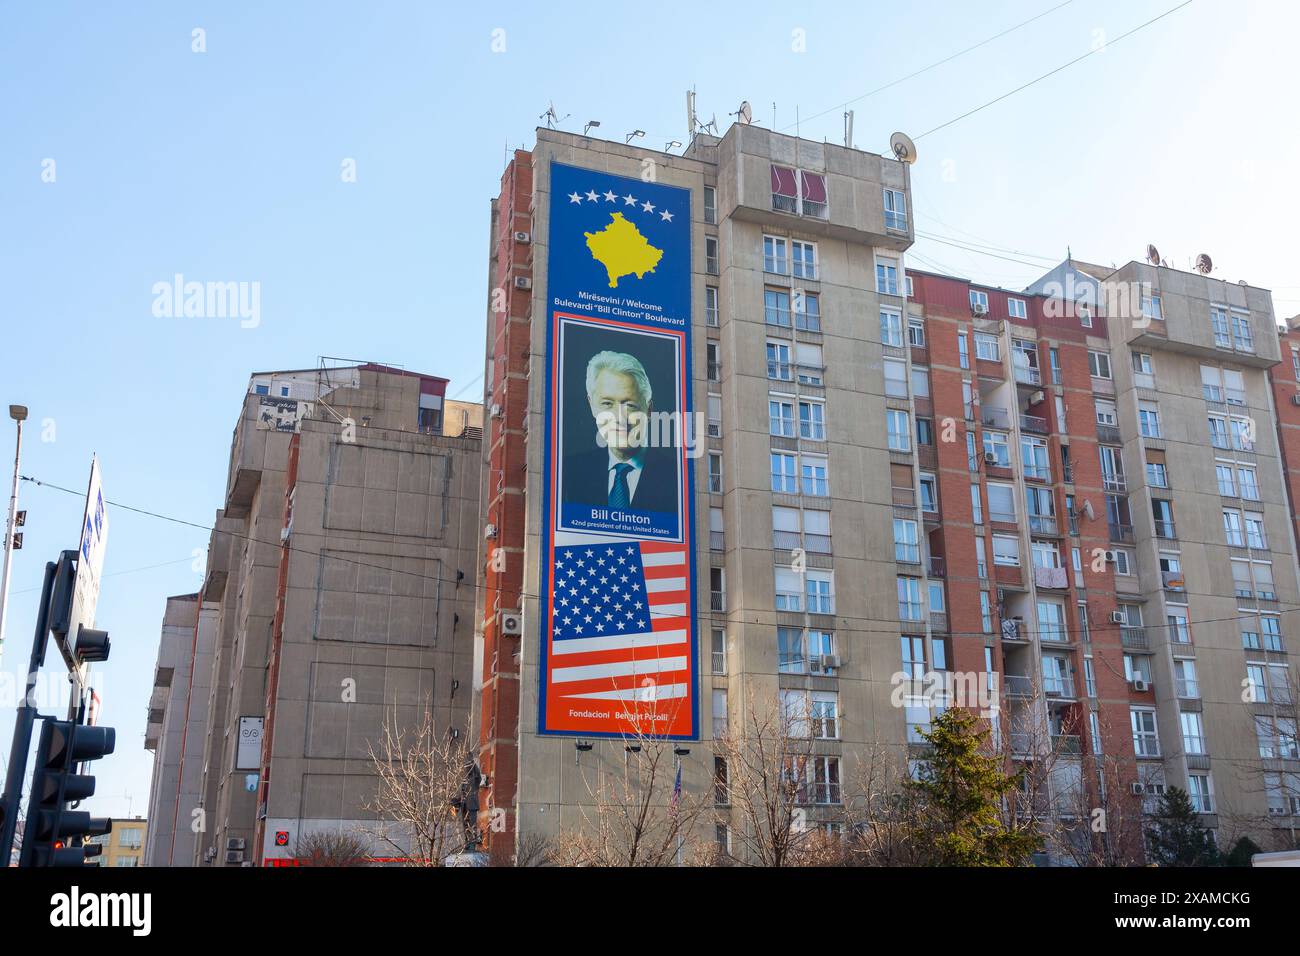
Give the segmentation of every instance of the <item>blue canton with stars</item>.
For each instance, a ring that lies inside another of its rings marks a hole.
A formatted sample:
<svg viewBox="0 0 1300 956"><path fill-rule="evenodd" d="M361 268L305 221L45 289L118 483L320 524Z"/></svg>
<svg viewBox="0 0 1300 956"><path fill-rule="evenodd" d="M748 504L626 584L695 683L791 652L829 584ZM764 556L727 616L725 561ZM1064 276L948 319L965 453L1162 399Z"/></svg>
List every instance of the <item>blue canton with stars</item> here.
<svg viewBox="0 0 1300 956"><path fill-rule="evenodd" d="M645 580L638 549L634 544L560 546L556 548L554 601L555 615L554 635L557 639L595 637L646 632L650 630L651 616L646 600Z"/></svg>

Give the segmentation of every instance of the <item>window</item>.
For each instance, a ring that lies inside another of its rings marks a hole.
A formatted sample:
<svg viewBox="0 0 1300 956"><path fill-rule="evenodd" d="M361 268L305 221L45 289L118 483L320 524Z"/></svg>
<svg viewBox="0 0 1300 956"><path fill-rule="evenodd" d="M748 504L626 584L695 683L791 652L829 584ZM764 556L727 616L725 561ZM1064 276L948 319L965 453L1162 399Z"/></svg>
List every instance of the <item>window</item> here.
<svg viewBox="0 0 1300 956"><path fill-rule="evenodd" d="M1189 644L1191 641L1187 615L1180 611L1169 613L1166 619L1170 641L1174 643Z"/></svg>
<svg viewBox="0 0 1300 956"><path fill-rule="evenodd" d="M713 327L718 327L720 323L719 318L719 303L718 288L711 286L706 286L706 295L705 299L706 311L706 325Z"/></svg>
<svg viewBox="0 0 1300 956"><path fill-rule="evenodd" d="M834 596L833 573L829 571L809 570L806 574L806 589L809 613L834 614Z"/></svg>
<svg viewBox="0 0 1300 956"><path fill-rule="evenodd" d="M1244 451L1254 451L1254 445L1255 427L1253 419L1234 417L1230 419L1230 428L1232 439L1232 446L1235 450Z"/></svg>
<svg viewBox="0 0 1300 956"><path fill-rule="evenodd" d="M910 563L919 563L920 557L918 530L916 521L907 519L895 518L893 522L895 555L895 561Z"/></svg>
<svg viewBox="0 0 1300 956"><path fill-rule="evenodd" d="M971 483L971 490L972 518L974 524L983 524L980 487L977 483Z"/></svg>
<svg viewBox="0 0 1300 956"><path fill-rule="evenodd" d="M1008 297L1007 301L1008 315L1012 318L1027 319L1027 309L1025 300L1016 298Z"/></svg>
<svg viewBox="0 0 1300 956"><path fill-rule="evenodd" d="M1200 370L1202 385L1202 393L1205 400L1209 402L1220 403L1224 402L1224 395L1221 371L1217 366L1200 365Z"/></svg>
<svg viewBox="0 0 1300 956"><path fill-rule="evenodd" d="M1219 493L1223 496L1232 497L1237 497L1234 468L1228 464L1216 464L1216 476Z"/></svg>
<svg viewBox="0 0 1300 956"><path fill-rule="evenodd" d="M807 669L807 662L804 652L804 642L802 629L787 627L778 627L777 631L778 645L778 663L779 671L783 673L805 673Z"/></svg>
<svg viewBox="0 0 1300 956"><path fill-rule="evenodd" d="M980 604L981 624L982 632L986 634L991 634L993 630L990 593L982 590L980 593Z"/></svg>
<svg viewBox="0 0 1300 956"><path fill-rule="evenodd" d="M1109 354L1093 350L1089 350L1088 355L1089 374L1093 377L1104 379L1111 379L1112 375Z"/></svg>
<svg viewBox="0 0 1300 956"><path fill-rule="evenodd" d="M902 318L900 313L889 310L881 309L880 314L881 345L900 348L903 344L903 337Z"/></svg>
<svg viewBox="0 0 1300 956"><path fill-rule="evenodd" d="M1207 416L1207 422L1211 446L1224 449L1229 448L1227 422L1224 418L1216 416Z"/></svg>
<svg viewBox="0 0 1300 956"><path fill-rule="evenodd" d="M718 239L710 236L705 238L706 272L711 275L719 275L719 262Z"/></svg>
<svg viewBox="0 0 1300 956"><path fill-rule="evenodd" d="M908 337L909 345L913 347L924 348L926 344L925 331L924 323L918 319L909 319L908 324Z"/></svg>
<svg viewBox="0 0 1300 956"><path fill-rule="evenodd" d="M1246 702L1268 703L1268 687L1266 677L1266 665L1262 663L1252 663L1248 662L1246 666Z"/></svg>
<svg viewBox="0 0 1300 956"><path fill-rule="evenodd" d="M1255 595L1259 600L1273 601L1277 599L1272 576L1271 563L1255 561L1251 565L1254 577L1255 587Z"/></svg>
<svg viewBox="0 0 1300 956"><path fill-rule="evenodd" d="M1260 757L1267 759L1300 759L1300 752L1297 748L1296 729L1296 720L1290 717L1279 717L1263 714L1255 714L1255 721Z"/></svg>
<svg viewBox="0 0 1300 956"><path fill-rule="evenodd" d="M1241 498L1251 500L1259 500L1259 489L1256 480L1256 472L1253 467L1237 466L1237 476L1239 481Z"/></svg>
<svg viewBox="0 0 1300 956"><path fill-rule="evenodd" d="M721 372L721 366L719 348L719 344L710 342L706 344L706 376L709 381L716 382L720 382Z"/></svg>
<svg viewBox="0 0 1300 956"><path fill-rule="evenodd" d="M975 339L976 355L978 359L995 362L1000 361L1000 345L998 337L989 333L975 332Z"/></svg>
<svg viewBox="0 0 1300 956"><path fill-rule="evenodd" d="M1259 621L1265 649L1271 651L1284 652L1280 628L1280 619L1273 616L1261 615Z"/></svg>
<svg viewBox="0 0 1300 956"><path fill-rule="evenodd" d="M1045 641L1063 642L1068 640L1068 635L1064 617L1064 610L1061 605L1050 601L1036 601L1036 609L1037 627L1040 640Z"/></svg>
<svg viewBox="0 0 1300 956"><path fill-rule="evenodd" d="M815 456L804 456L801 461L801 487L803 495L814 496L829 496L827 459Z"/></svg>
<svg viewBox="0 0 1300 956"><path fill-rule="evenodd" d="M725 631L721 628L712 628L711 633L711 654L712 674L717 675L726 675L726 648Z"/></svg>
<svg viewBox="0 0 1300 956"><path fill-rule="evenodd" d="M877 258L876 263L876 291L881 294L898 295L898 274L899 268L897 259Z"/></svg>
<svg viewBox="0 0 1300 956"><path fill-rule="evenodd" d="M886 409L887 421L888 448L893 451L908 452L911 448L911 430L908 412L894 409Z"/></svg>
<svg viewBox="0 0 1300 956"><path fill-rule="evenodd" d="M803 611L803 589L800 573L784 568L775 568L775 606L777 611Z"/></svg>
<svg viewBox="0 0 1300 956"><path fill-rule="evenodd" d="M1149 319L1163 321L1163 317L1161 296L1157 294L1143 296L1141 302L1142 315Z"/></svg>
<svg viewBox="0 0 1300 956"><path fill-rule="evenodd" d="M282 385L280 388L280 397L288 397L290 389L288 385Z"/></svg>
<svg viewBox="0 0 1300 956"><path fill-rule="evenodd" d="M1183 712L1180 716L1183 746L1185 753L1191 755L1202 755L1206 753L1204 732L1200 713L1192 712Z"/></svg>
<svg viewBox="0 0 1300 956"><path fill-rule="evenodd" d="M1117 410L1114 402L1097 399L1095 403L1096 422L1102 425L1117 426Z"/></svg>
<svg viewBox="0 0 1300 956"><path fill-rule="evenodd" d="M709 455L708 465L709 471L709 492L715 494L720 494L723 490L722 467L722 456L718 453L711 452Z"/></svg>
<svg viewBox="0 0 1300 956"><path fill-rule="evenodd" d="M710 589L711 611L722 612L726 610L725 593L725 569L713 567L710 570Z"/></svg>
<svg viewBox="0 0 1300 956"><path fill-rule="evenodd" d="M825 412L825 407L823 403L810 401L799 401L800 437L811 440L822 441L826 439L824 418Z"/></svg>
<svg viewBox="0 0 1300 956"><path fill-rule="evenodd" d="M1155 462L1148 462L1146 466L1148 484L1157 488L1168 488L1167 470L1165 463Z"/></svg>
<svg viewBox="0 0 1300 956"><path fill-rule="evenodd" d="M945 594L942 581L930 580L928 583L929 608L932 613L944 613L946 609Z"/></svg>
<svg viewBox="0 0 1300 956"><path fill-rule="evenodd" d="M1224 509L1222 513L1226 543L1233 547L1244 547L1245 541L1242 526L1240 513L1230 509Z"/></svg>
<svg viewBox="0 0 1300 956"><path fill-rule="evenodd" d="M1010 456L1008 436L1004 433L986 430L983 434L983 448L986 455L993 455L992 463L999 467L1006 468L1010 467Z"/></svg>
<svg viewBox="0 0 1300 956"><path fill-rule="evenodd" d="M1211 319L1214 337L1215 347L1230 348L1232 343L1226 308L1215 305L1211 307Z"/></svg>
<svg viewBox="0 0 1300 956"><path fill-rule="evenodd" d="M970 364L968 338L966 332L958 332L958 342L959 364L961 369L970 369ZM1296 376L1300 381L1300 373Z"/></svg>
<svg viewBox="0 0 1300 956"><path fill-rule="evenodd" d="M722 738L726 736L728 727L727 698L727 690L715 687L712 691L712 730L714 738Z"/></svg>
<svg viewBox="0 0 1300 956"><path fill-rule="evenodd" d="M1131 713L1131 722L1135 755L1141 757L1158 757L1160 753L1155 711L1151 710L1132 708Z"/></svg>
<svg viewBox="0 0 1300 956"><path fill-rule="evenodd" d="M791 240L791 249L794 277L812 280L817 278L816 244L809 242Z"/></svg>
<svg viewBox="0 0 1300 956"><path fill-rule="evenodd" d="M919 478L919 482L922 510L929 513L937 512L937 482L934 475L921 474Z"/></svg>
<svg viewBox="0 0 1300 956"><path fill-rule="evenodd" d="M1139 388L1155 389L1152 356L1146 353L1132 352L1132 361L1134 376L1134 385Z"/></svg>
<svg viewBox="0 0 1300 956"><path fill-rule="evenodd" d="M1249 313L1233 310L1231 315L1232 323L1233 345L1239 351L1254 352L1253 331Z"/></svg>
<svg viewBox="0 0 1300 956"><path fill-rule="evenodd" d="M1160 439L1161 433L1158 406L1154 403L1146 402L1139 402L1139 418L1140 430L1143 437Z"/></svg>
<svg viewBox="0 0 1300 956"><path fill-rule="evenodd" d="M1175 658L1173 662L1176 693L1178 697L1188 699L1199 699L1199 688L1194 660L1187 658Z"/></svg>
<svg viewBox="0 0 1300 956"><path fill-rule="evenodd" d="M779 437L795 437L794 418L794 403L787 401L769 400L770 434Z"/></svg>
<svg viewBox="0 0 1300 956"><path fill-rule="evenodd" d="M885 395L889 397L902 398L908 398L908 383L906 363L898 360L885 359L883 363Z"/></svg>
<svg viewBox="0 0 1300 956"><path fill-rule="evenodd" d="M918 445L925 446L932 446L934 443L933 428L933 423L931 419L918 417L916 422L917 440Z"/></svg>
<svg viewBox="0 0 1300 956"><path fill-rule="evenodd" d="M801 290L795 290L794 301L795 328L810 331L821 331L820 306L819 295Z"/></svg>
<svg viewBox="0 0 1300 956"><path fill-rule="evenodd" d="M790 346L784 343L769 341L766 345L767 371L768 378L777 381L791 381L793 377L792 364L790 360Z"/></svg>
<svg viewBox="0 0 1300 956"><path fill-rule="evenodd" d="M922 621L922 609L920 587L920 580L914 577L901 576L897 577L898 611L900 620L907 621Z"/></svg>
<svg viewBox="0 0 1300 956"><path fill-rule="evenodd" d="M913 393L916 397L925 398L930 396L929 377L929 369L919 366L912 366L910 379Z"/></svg>
<svg viewBox="0 0 1300 956"><path fill-rule="evenodd" d="M1017 511L1013 486L1004 484L989 482L987 488L990 520L995 522L1012 523L1017 522Z"/></svg>
<svg viewBox="0 0 1300 956"><path fill-rule="evenodd" d="M255 384L254 389L255 394L260 395L269 395L269 385L265 384Z"/></svg>
<svg viewBox="0 0 1300 956"><path fill-rule="evenodd" d="M780 275L789 275L789 268L787 242L784 238L766 235L763 238L764 272Z"/></svg>
<svg viewBox="0 0 1300 956"><path fill-rule="evenodd" d="M1174 520L1173 519L1171 502L1163 499L1152 499L1152 508L1155 532L1156 537L1171 539L1176 537Z"/></svg>
<svg viewBox="0 0 1300 956"><path fill-rule="evenodd" d="M796 346L796 356L798 380L801 384L819 386L823 385L823 373L824 367L822 346L814 343L798 342Z"/></svg>
<svg viewBox="0 0 1300 956"><path fill-rule="evenodd" d="M994 558L994 564L1004 566L1020 566L1019 541L1015 537L999 535L993 535L992 539Z"/></svg>
<svg viewBox="0 0 1300 956"><path fill-rule="evenodd" d="M987 292L973 289L969 293L969 300L972 311L977 314L987 314L989 302Z"/></svg>
<svg viewBox="0 0 1300 956"><path fill-rule="evenodd" d="M726 759L722 757L714 756L714 803L721 805L727 805L729 801L728 769ZM729 852L730 846L730 836L728 828L725 824L718 824L715 831L716 841L723 854Z"/></svg>
<svg viewBox="0 0 1300 956"><path fill-rule="evenodd" d="M1244 516L1247 546L1253 549L1266 550L1268 547L1262 514L1245 512Z"/></svg>
<svg viewBox="0 0 1300 956"><path fill-rule="evenodd" d="M717 224L716 196L716 188L709 186L705 186L703 190L703 217L706 224Z"/></svg>
<svg viewBox="0 0 1300 956"><path fill-rule="evenodd" d="M927 669L924 650L924 637L909 635L902 635L900 640L901 650L902 671L910 681L923 681Z"/></svg>
<svg viewBox="0 0 1300 956"><path fill-rule="evenodd" d="M1148 657L1125 654L1123 659L1125 680L1129 682L1140 680L1150 683L1150 665Z"/></svg>
<svg viewBox="0 0 1300 956"><path fill-rule="evenodd" d="M770 325L789 328L791 324L789 295L786 291L771 289L764 289L765 322Z"/></svg>
<svg viewBox="0 0 1300 956"><path fill-rule="evenodd" d="M1051 472L1046 441L1042 439L1029 437L1021 437L1021 450L1024 473L1027 478L1045 481L1050 480Z"/></svg>
<svg viewBox="0 0 1300 956"><path fill-rule="evenodd" d="M833 692L815 692L811 693L811 698L809 703L810 709L812 737L820 739L838 739L838 695Z"/></svg>
<svg viewBox="0 0 1300 956"><path fill-rule="evenodd" d="M791 453L772 452L770 456L771 466L771 488L772 492L793 494L797 493L796 456Z"/></svg>
<svg viewBox="0 0 1300 956"><path fill-rule="evenodd" d="M885 188L883 192L884 218L886 228L901 231L907 231L907 215L905 195L902 191Z"/></svg>
<svg viewBox="0 0 1300 956"><path fill-rule="evenodd" d="M1210 813L1214 812L1213 790L1210 776L1206 774L1188 774L1188 795L1194 809L1201 813Z"/></svg>
<svg viewBox="0 0 1300 956"><path fill-rule="evenodd" d="M1086 695L1090 698L1096 698L1096 688L1094 662L1091 656L1084 657L1084 666L1085 688Z"/></svg>

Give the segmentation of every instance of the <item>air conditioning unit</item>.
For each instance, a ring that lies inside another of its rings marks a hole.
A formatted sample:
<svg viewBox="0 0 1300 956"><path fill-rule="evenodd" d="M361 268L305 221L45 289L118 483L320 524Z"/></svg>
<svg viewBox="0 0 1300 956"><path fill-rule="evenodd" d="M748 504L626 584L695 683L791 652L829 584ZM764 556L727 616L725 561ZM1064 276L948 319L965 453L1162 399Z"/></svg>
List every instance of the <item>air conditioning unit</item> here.
<svg viewBox="0 0 1300 956"><path fill-rule="evenodd" d="M971 311L973 316L983 316L988 314L988 308L986 305L976 304L971 304Z"/></svg>
<svg viewBox="0 0 1300 956"><path fill-rule="evenodd" d="M1133 690L1139 692L1146 692L1150 687L1148 682L1140 678L1135 678L1131 683Z"/></svg>
<svg viewBox="0 0 1300 956"><path fill-rule="evenodd" d="M994 452L984 452L984 460L986 464L992 465L996 465L998 461L997 456Z"/></svg>
<svg viewBox="0 0 1300 956"><path fill-rule="evenodd" d="M238 864L243 862L244 852L239 850L228 850L225 855L225 862L228 864Z"/></svg>
<svg viewBox="0 0 1300 956"><path fill-rule="evenodd" d="M1110 618L1111 623L1124 625L1128 622L1123 612L1119 611L1111 611Z"/></svg>
<svg viewBox="0 0 1300 956"><path fill-rule="evenodd" d="M500 611L500 629L502 634L508 636L521 636L523 631L522 614L518 611Z"/></svg>
<svg viewBox="0 0 1300 956"><path fill-rule="evenodd" d="M1145 794L1145 788L1143 784L1139 782L1134 782L1130 784L1130 793L1137 796L1141 796Z"/></svg>
<svg viewBox="0 0 1300 956"><path fill-rule="evenodd" d="M514 240L517 242L526 244L531 242L531 234L525 231L516 231L514 234Z"/></svg>
<svg viewBox="0 0 1300 956"><path fill-rule="evenodd" d="M1116 552L1113 550L1106 550L1104 553L1104 559L1106 563L1116 563L1117 559Z"/></svg>
<svg viewBox="0 0 1300 956"><path fill-rule="evenodd" d="M226 840L226 850L230 851L231 850L243 851L246 847L246 842L244 838L235 838L233 837Z"/></svg>
<svg viewBox="0 0 1300 956"><path fill-rule="evenodd" d="M523 290L531 289L531 278L526 276L517 276L514 280L514 284L515 288Z"/></svg>
<svg viewBox="0 0 1300 956"><path fill-rule="evenodd" d="M841 665L840 659L838 655L820 655L820 665L822 670L826 671L838 669Z"/></svg>

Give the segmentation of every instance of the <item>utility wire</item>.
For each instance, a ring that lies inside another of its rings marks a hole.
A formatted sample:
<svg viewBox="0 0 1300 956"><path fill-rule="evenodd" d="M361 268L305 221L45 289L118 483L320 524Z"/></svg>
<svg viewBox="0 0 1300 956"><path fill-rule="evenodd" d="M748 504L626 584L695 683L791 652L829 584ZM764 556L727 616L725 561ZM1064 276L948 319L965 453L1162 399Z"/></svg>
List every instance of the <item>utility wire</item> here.
<svg viewBox="0 0 1300 956"><path fill-rule="evenodd" d="M1144 22L1115 38L1104 42L1087 52L1016 88L970 110L915 137L918 140L944 129L1024 90L1111 46L1189 5L1194 0L1185 1Z"/></svg>
<svg viewBox="0 0 1300 956"><path fill-rule="evenodd" d="M282 548L318 559L323 558L396 574L403 574L427 581L448 583L459 586L460 580L391 568L356 560L339 555L327 555L298 548L284 542L260 539L233 531L227 531L109 500L105 504L139 514L218 534L225 534L254 543L276 548ZM835 627L836 633L883 634L897 636L908 630L901 622L898 627L873 627L867 628ZM743 623L781 626L775 612L751 612ZM26 476L20 476L21 480L65 493L81 496L85 493ZM1185 626L1189 628L1214 623L1237 622L1243 619L1241 614L1230 618L1206 619L1194 621L1189 618ZM977 631L944 631L949 636L964 636L999 637L996 628L993 632ZM1129 625L1106 625L1089 625L1089 633L1116 631L1121 632ZM840 620L873 622L879 619L834 613L829 615ZM1176 627L1168 623L1139 625L1144 631ZM1223 599L1223 595L1185 591L1182 595ZM649 617L681 617L677 614L648 610ZM541 600L541 595L520 589L521 597ZM1300 612L1300 606L1288 606L1279 610L1278 614ZM772 615L770 621L756 620L762 614ZM427 559L392 556L399 559L419 561Z"/></svg>

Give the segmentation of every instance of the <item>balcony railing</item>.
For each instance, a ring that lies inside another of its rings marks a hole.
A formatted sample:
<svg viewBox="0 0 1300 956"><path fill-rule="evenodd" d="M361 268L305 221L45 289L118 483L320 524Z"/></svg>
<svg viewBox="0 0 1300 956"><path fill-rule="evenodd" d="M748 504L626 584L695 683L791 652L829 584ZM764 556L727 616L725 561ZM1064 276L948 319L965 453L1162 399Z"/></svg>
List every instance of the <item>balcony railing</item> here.
<svg viewBox="0 0 1300 956"><path fill-rule="evenodd" d="M1048 423L1046 418L1024 414L1020 415L1020 424L1021 430L1037 434L1048 434Z"/></svg>
<svg viewBox="0 0 1300 956"><path fill-rule="evenodd" d="M1013 524L1018 523L1018 518L1016 512L1006 512L994 510L989 510L989 520L996 523Z"/></svg>
<svg viewBox="0 0 1300 956"><path fill-rule="evenodd" d="M1169 520L1154 520L1154 526L1155 536L1164 539L1176 539L1176 534L1175 525L1173 521Z"/></svg>
<svg viewBox="0 0 1300 956"><path fill-rule="evenodd" d="M1052 734L1051 738L1053 751L1058 754L1069 755L1077 755L1081 754L1081 740L1080 735Z"/></svg>
<svg viewBox="0 0 1300 956"><path fill-rule="evenodd" d="M1041 534L1053 535L1057 534L1058 526L1056 519L1052 516L1029 514L1029 524L1031 532Z"/></svg>
<svg viewBox="0 0 1300 956"><path fill-rule="evenodd" d="M724 612L726 605L724 592L710 591L710 609L714 612Z"/></svg>
<svg viewBox="0 0 1300 956"><path fill-rule="evenodd" d="M1183 572L1179 571L1166 571L1162 572L1163 588L1173 591L1183 591L1185 587Z"/></svg>
<svg viewBox="0 0 1300 956"><path fill-rule="evenodd" d="M717 531L710 531L710 549L716 551L725 551L725 533Z"/></svg>
<svg viewBox="0 0 1300 956"><path fill-rule="evenodd" d="M1040 622L1038 625L1038 632L1040 641L1059 643L1065 643L1068 639L1068 632L1065 624L1061 623L1050 623Z"/></svg>
<svg viewBox="0 0 1300 956"><path fill-rule="evenodd" d="M1109 474L1103 473L1103 484L1106 491L1124 492L1127 491L1127 479L1125 474Z"/></svg>
<svg viewBox="0 0 1300 956"><path fill-rule="evenodd" d="M1004 408L993 406L981 406L981 422L986 427L1003 430L1010 430L1010 419L1008 411Z"/></svg>
<svg viewBox="0 0 1300 956"><path fill-rule="evenodd" d="M1096 428L1098 440L1103 443L1110 444L1121 444L1121 437L1120 430L1117 426L1098 422Z"/></svg>
<svg viewBox="0 0 1300 956"><path fill-rule="evenodd" d="M1050 481L1051 475L1050 465L1043 463L1026 462L1024 465L1024 474L1027 479L1041 481Z"/></svg>
<svg viewBox="0 0 1300 956"><path fill-rule="evenodd" d="M1006 696L1028 698L1034 696L1033 681L1029 676L1007 674L1002 676Z"/></svg>
<svg viewBox="0 0 1300 956"><path fill-rule="evenodd" d="M1148 649L1149 645L1147 634L1145 628L1140 626L1122 625L1120 629L1122 647L1133 649L1144 650Z"/></svg>
<svg viewBox="0 0 1300 956"><path fill-rule="evenodd" d="M1045 695L1050 698L1074 699L1075 693L1072 677L1052 677L1044 679L1043 687Z"/></svg>
<svg viewBox="0 0 1300 956"><path fill-rule="evenodd" d="M1109 528L1110 540L1123 543L1132 543L1135 539L1133 526L1129 524L1124 524L1110 523Z"/></svg>
<svg viewBox="0 0 1300 956"><path fill-rule="evenodd" d="M1031 367L1018 365L1013 363L1014 376L1017 383L1022 384L1036 386L1041 385L1041 374L1039 369Z"/></svg>
<svg viewBox="0 0 1300 956"><path fill-rule="evenodd" d="M1072 464L1063 464L1062 469L1062 479L1064 483L1071 484L1074 482L1074 470Z"/></svg>
<svg viewBox="0 0 1300 956"><path fill-rule="evenodd" d="M930 556L928 563L928 577L941 578L946 577L946 564L944 556Z"/></svg>

